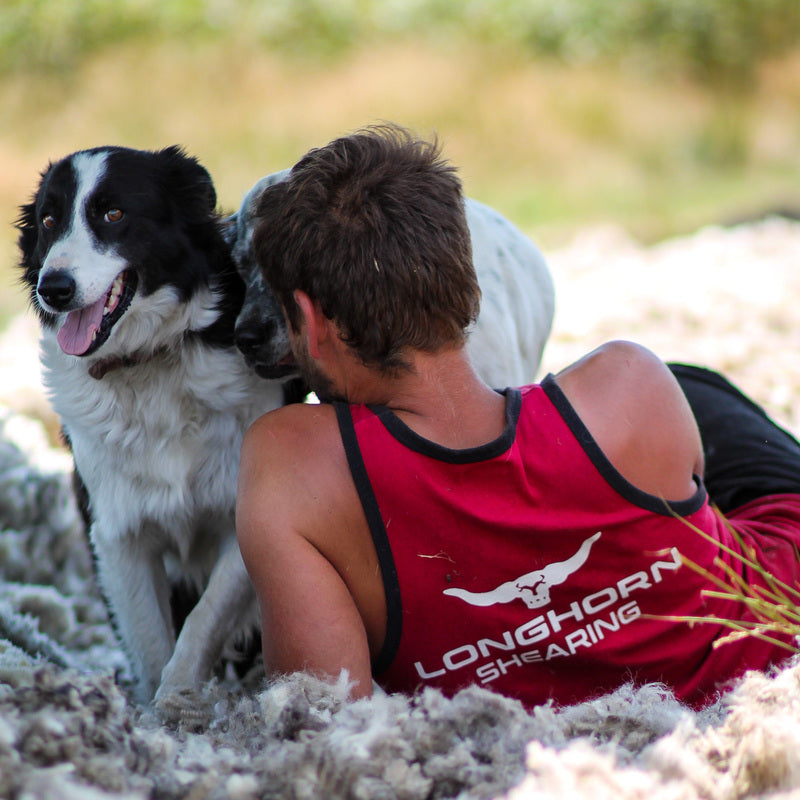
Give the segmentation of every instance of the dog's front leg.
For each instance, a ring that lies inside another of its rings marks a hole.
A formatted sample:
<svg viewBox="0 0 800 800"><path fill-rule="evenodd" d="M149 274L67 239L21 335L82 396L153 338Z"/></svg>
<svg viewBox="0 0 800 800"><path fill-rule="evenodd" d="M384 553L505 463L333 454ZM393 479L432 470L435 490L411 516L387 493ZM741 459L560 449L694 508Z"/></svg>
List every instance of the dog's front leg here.
<svg viewBox="0 0 800 800"><path fill-rule="evenodd" d="M172 656L162 673L160 685L156 694L156 700L166 698L169 694L188 688L197 688L209 678L227 639L236 628L240 627L243 617L255 601L255 594L235 539L231 539L214 567L207 587L194 609L187 617L179 636Z"/></svg>
<svg viewBox="0 0 800 800"><path fill-rule="evenodd" d="M169 604L169 586L162 555L145 546L146 537L142 535L128 535L107 540L94 524L91 537L97 557L101 585L109 603L116 627L137 679L137 698L142 702L150 702L158 685L163 668L174 650L174 635Z"/></svg>

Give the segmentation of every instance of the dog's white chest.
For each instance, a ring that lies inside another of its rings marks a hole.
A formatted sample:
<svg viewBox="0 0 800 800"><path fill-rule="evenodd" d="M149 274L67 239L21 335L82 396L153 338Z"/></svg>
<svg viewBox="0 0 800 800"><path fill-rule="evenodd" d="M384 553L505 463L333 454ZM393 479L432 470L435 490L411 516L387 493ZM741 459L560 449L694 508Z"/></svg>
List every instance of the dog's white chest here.
<svg viewBox="0 0 800 800"><path fill-rule="evenodd" d="M71 440L76 465L92 499L93 514L107 516L101 528L123 535L146 519L177 534L211 509L232 511L236 488L239 452L245 430L256 417L280 404L280 387L254 377L231 351L196 347L179 360L158 356L148 362L110 371L100 380L92 380L78 359L63 356L50 336L43 339L43 363L52 401Z"/></svg>

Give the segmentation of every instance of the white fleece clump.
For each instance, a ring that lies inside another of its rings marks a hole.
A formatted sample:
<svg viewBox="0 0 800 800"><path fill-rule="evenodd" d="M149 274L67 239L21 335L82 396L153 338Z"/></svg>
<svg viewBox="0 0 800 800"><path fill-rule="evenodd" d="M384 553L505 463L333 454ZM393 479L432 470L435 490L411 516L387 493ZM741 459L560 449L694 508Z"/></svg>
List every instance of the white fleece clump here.
<svg viewBox="0 0 800 800"><path fill-rule="evenodd" d="M49 445L38 423L0 407L0 797L89 800L101 798L223 800L350 798L360 800L444 798L530 800L730 800L800 797L800 664L791 663L773 675L749 674L737 687L699 714L681 705L662 686L622 687L605 697L570 707L541 706L528 714L520 704L475 687L448 699L431 689L413 697L378 695L369 700L347 701L347 676L332 686L299 674L265 684L258 664L241 681L228 677L210 682L199 692L171 696L157 709L139 707L129 699L129 673L97 589L88 544L70 491L69 458ZM800 327L796 309L800 290L800 226L775 219L734 230L710 229L685 239L646 249L616 235L584 237L548 258L557 283L560 310L546 357L554 369L608 337L641 339L666 357L684 358L722 369L796 431L800 417Z"/></svg>
<svg viewBox="0 0 800 800"><path fill-rule="evenodd" d="M258 665L242 680L214 680L199 692L170 696L157 710L139 707L130 700L127 672L96 587L80 519L70 506L67 474L40 471L11 441L0 439L0 484L13 472L25 485L13 495L13 529L0 516L0 552L5 553L0 586L0 797L83 798L329 798L425 800L432 797L489 798L610 798L704 798L725 800L800 789L800 667L790 666L772 676L751 674L737 689L700 714L685 708L663 686L623 687L605 697L570 707L542 706L529 713L518 703L474 686L449 699L430 689L414 697L379 694L368 700L349 701L346 674L333 686L299 674L264 684ZM44 505L37 501L43 494L57 499Z"/></svg>

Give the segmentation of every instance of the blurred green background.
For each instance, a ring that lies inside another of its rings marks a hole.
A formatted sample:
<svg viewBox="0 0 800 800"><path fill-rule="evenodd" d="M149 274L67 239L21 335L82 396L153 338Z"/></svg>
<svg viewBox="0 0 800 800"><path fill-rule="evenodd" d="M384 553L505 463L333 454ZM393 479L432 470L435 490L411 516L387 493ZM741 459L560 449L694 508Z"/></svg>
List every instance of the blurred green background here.
<svg viewBox="0 0 800 800"><path fill-rule="evenodd" d="M425 133L438 132L447 154L461 169L467 193L499 209L547 249L563 243L580 227L612 222L646 242L782 207L800 208L800 4L799 0L332 0L2 0L0 16L0 321L22 308L25 300L15 282L15 218L48 162L77 149L108 143L155 149L178 142L201 160L215 178L221 209L231 211L259 176L289 166L309 148L371 122L390 119Z"/></svg>

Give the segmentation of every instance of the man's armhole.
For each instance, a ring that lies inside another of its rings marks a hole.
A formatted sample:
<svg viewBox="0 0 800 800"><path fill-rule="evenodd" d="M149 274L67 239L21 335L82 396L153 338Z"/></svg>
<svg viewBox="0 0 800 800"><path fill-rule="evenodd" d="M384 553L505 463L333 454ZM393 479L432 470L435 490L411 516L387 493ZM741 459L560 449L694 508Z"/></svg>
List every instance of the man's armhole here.
<svg viewBox="0 0 800 800"><path fill-rule="evenodd" d="M372 665L373 674L378 675L389 668L398 650L402 631L402 606L398 578L387 534L376 498L361 454L349 404L335 401L334 406L345 452L350 470L369 528L378 557L383 581L387 611L387 621L386 634L382 649Z"/></svg>
<svg viewBox="0 0 800 800"><path fill-rule="evenodd" d="M706 489L700 476L693 476L697 487L693 496L683 501L668 501L663 498L648 493L631 484L613 465L602 450L575 410L552 374L548 374L541 382L541 387L599 473L616 492L632 504L656 514L668 516L678 515L684 517L691 515L700 509L707 499Z"/></svg>

